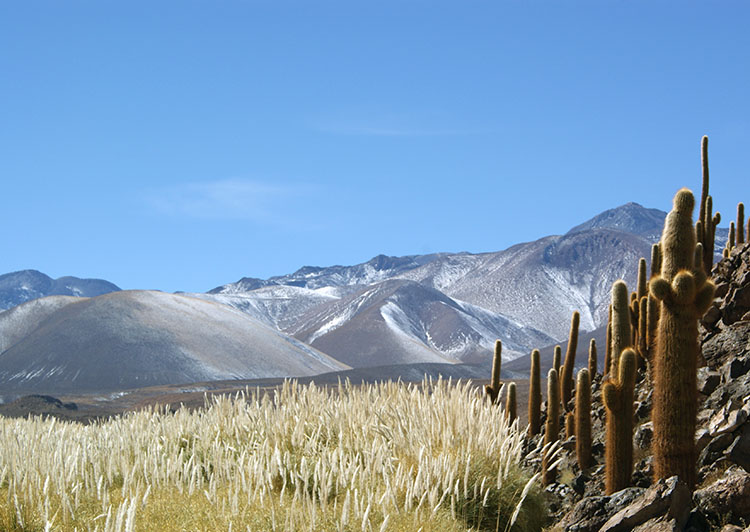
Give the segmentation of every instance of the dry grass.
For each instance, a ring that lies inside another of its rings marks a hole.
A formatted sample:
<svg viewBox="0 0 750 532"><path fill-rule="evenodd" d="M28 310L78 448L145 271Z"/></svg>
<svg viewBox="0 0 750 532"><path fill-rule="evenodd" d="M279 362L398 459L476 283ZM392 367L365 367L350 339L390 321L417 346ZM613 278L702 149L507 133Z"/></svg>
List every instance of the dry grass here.
<svg viewBox="0 0 750 532"><path fill-rule="evenodd" d="M287 383L272 395L251 393L231 398L212 398L207 408L196 411L152 409L88 425L35 418L24 420L0 419L0 531L245 531L249 530L322 531L378 531L541 530L545 512L537 483L518 468L522 438L515 426L508 426L500 409L491 407L472 385L437 381L416 386L392 382L358 387L344 384L333 390ZM514 511L518 516L511 528Z"/></svg>

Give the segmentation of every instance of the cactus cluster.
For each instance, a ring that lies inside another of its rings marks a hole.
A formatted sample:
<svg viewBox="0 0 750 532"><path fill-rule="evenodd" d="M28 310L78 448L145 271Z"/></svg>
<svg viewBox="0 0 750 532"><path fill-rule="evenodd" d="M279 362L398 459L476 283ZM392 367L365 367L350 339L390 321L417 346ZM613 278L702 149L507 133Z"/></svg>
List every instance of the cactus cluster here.
<svg viewBox="0 0 750 532"><path fill-rule="evenodd" d="M613 283L609 311L602 390L602 400L606 411L605 490L608 495L630 486L633 468L634 390L639 366L648 366L653 392L652 420L654 429L652 443L654 480L660 480L676 475L691 487L695 487L697 458L694 438L697 409L698 322L711 304L715 289L707 277L712 267L716 228L721 218L719 213L713 214L711 197L708 193L708 138L703 136L701 145L703 180L699 218L693 226L692 214L696 201L689 189L679 189L673 200L673 208L667 216L660 242L652 246L650 273L645 258L639 259L636 292L630 293L622 280ZM594 339L590 339L587 368L579 371L574 383L573 377L581 314L573 312L564 364L560 345L555 346L552 365L547 378L547 411L543 442L542 479L544 486L555 481L557 473L552 462L560 435L561 405L565 411L565 438L574 436L578 466L583 471L594 465L592 453L592 386L597 373L597 346ZM542 402L540 352L536 349L531 352L531 365L527 435L533 437L541 433L541 406ZM750 219L745 229L744 204L738 203L736 224L730 223L730 236L725 253L750 239ZM486 391L496 403L500 382L500 341L496 345L492 381ZM516 419L516 385L508 385L505 414L511 422Z"/></svg>

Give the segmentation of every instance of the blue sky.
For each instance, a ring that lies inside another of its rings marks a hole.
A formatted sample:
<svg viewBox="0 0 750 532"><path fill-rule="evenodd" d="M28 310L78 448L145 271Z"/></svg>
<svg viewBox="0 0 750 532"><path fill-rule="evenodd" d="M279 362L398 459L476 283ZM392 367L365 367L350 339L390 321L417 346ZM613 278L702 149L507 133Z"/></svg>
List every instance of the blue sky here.
<svg viewBox="0 0 750 532"><path fill-rule="evenodd" d="M244 276L263 277L291 272L304 265L355 264L380 253L402 255L444 251L493 251L550 234L560 233L602 211L632 201L668 211L673 193L682 186L700 189L699 137L709 134L713 203L729 221L739 201L750 202L750 34L747 30L750 8L746 2L538 1L258 1L38 2L0 2L0 175L2 179L0 273L30 268L50 274L105 278L124 288L203 291Z"/></svg>

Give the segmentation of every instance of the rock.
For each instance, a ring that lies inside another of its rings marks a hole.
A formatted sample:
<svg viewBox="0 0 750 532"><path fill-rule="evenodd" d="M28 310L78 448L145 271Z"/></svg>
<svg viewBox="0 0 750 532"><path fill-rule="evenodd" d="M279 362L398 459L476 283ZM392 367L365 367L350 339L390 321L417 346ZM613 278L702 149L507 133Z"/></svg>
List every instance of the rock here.
<svg viewBox="0 0 750 532"><path fill-rule="evenodd" d="M737 466L733 466L726 470L723 476L707 487L696 491L693 497L696 504L708 515L720 522L724 522L728 520L733 524L737 524L742 520L750 520L750 473Z"/></svg>
<svg viewBox="0 0 750 532"><path fill-rule="evenodd" d="M743 467L746 471L750 471L750 424L745 424L741 430L737 432L734 440L727 450L726 453L727 457L733 462Z"/></svg>
<svg viewBox="0 0 750 532"><path fill-rule="evenodd" d="M685 528L685 532L711 532L711 527L708 521L699 508L694 508L690 513L687 524Z"/></svg>
<svg viewBox="0 0 750 532"><path fill-rule="evenodd" d="M718 387L721 382L721 374L706 367L703 367L698 372L698 391L704 395L708 396Z"/></svg>
<svg viewBox="0 0 750 532"><path fill-rule="evenodd" d="M691 493L686 484L675 476L665 480L661 480L652 486L637 499L628 506L615 514L601 527L600 532L624 532L632 530L636 527L645 523L650 520L665 514L667 520L676 520L676 525L680 530L687 521L691 507Z"/></svg>
<svg viewBox="0 0 750 532"><path fill-rule="evenodd" d="M556 526L568 532L597 532L605 522L620 509L625 507L644 493L644 489L630 487L615 493L610 496L598 496L585 498L578 502L563 518Z"/></svg>
<svg viewBox="0 0 750 532"><path fill-rule="evenodd" d="M632 532L681 532L681 528L678 527L676 519L665 519L660 517L649 520L645 523L634 528Z"/></svg>
<svg viewBox="0 0 750 532"><path fill-rule="evenodd" d="M718 306L712 305L700 321L707 329L712 329L722 317L721 311Z"/></svg>
<svg viewBox="0 0 750 532"><path fill-rule="evenodd" d="M716 461L721 456L722 452L730 446L734 440L734 436L730 433L723 433L713 438L707 446L701 451L698 462L699 466L706 466Z"/></svg>
<svg viewBox="0 0 750 532"><path fill-rule="evenodd" d="M634 443L638 448L645 449L649 448L650 446L653 434L653 423L649 421L638 426L635 432L634 439Z"/></svg>
<svg viewBox="0 0 750 532"><path fill-rule="evenodd" d="M732 432L741 426L748 418L748 412L744 409L740 408L732 409L732 403L726 405L710 419L708 429L710 434L714 437L723 434Z"/></svg>
<svg viewBox="0 0 750 532"><path fill-rule="evenodd" d="M722 315L722 322L728 326L740 320L743 315L750 309L750 284L730 289L725 298L726 303Z"/></svg>
<svg viewBox="0 0 750 532"><path fill-rule="evenodd" d="M743 532L742 528L738 526L730 524L728 524L721 528L720 532Z"/></svg>
<svg viewBox="0 0 750 532"><path fill-rule="evenodd" d="M702 344L702 353L709 367L715 369L721 367L727 360L750 352L750 323L745 321L741 321L723 329Z"/></svg>
<svg viewBox="0 0 750 532"><path fill-rule="evenodd" d="M738 377L750 372L750 357L746 353L744 356L733 358L726 362L722 368L722 375L724 382L727 382Z"/></svg>
<svg viewBox="0 0 750 532"><path fill-rule="evenodd" d="M716 285L715 295L714 293L715 298L720 300L728 293L730 286L728 282L721 282Z"/></svg>
<svg viewBox="0 0 750 532"><path fill-rule="evenodd" d="M709 429L701 428L696 431L695 442L696 440L696 449L699 454L712 439L708 430Z"/></svg>

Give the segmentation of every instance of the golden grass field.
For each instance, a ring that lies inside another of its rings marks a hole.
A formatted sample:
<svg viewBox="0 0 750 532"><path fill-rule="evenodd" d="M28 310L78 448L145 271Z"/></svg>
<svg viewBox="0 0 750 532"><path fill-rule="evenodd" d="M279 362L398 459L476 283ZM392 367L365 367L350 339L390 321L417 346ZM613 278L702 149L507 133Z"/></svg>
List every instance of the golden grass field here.
<svg viewBox="0 0 750 532"><path fill-rule="evenodd" d="M233 397L213 397L202 410L153 408L86 425L47 418L0 419L0 531L336 531L395 531L540 530L545 516L539 484L519 468L522 438L515 425L508 425L500 408L491 406L475 385L437 380L418 385L390 382L357 386L319 387L288 382L272 393L246 392Z"/></svg>

